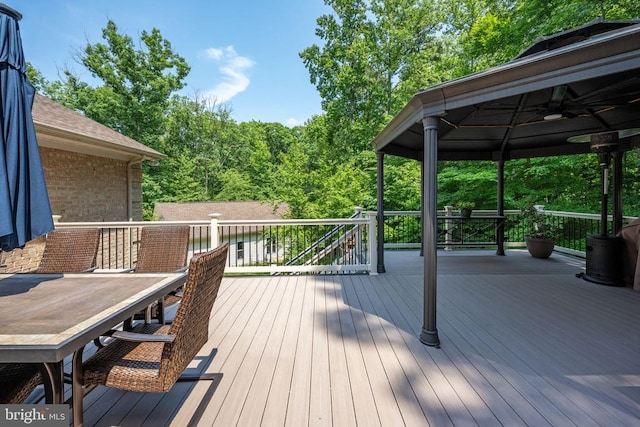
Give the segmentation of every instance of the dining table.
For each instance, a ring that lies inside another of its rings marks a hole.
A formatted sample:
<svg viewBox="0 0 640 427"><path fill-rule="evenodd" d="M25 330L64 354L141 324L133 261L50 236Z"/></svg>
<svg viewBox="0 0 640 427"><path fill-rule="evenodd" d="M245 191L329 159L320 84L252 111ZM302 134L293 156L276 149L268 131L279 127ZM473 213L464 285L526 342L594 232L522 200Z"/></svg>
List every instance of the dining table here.
<svg viewBox="0 0 640 427"><path fill-rule="evenodd" d="M169 293L184 285L186 278L186 272L166 273L93 273L56 274L0 274L0 363L38 363L41 368L48 404L64 404L64 358L82 351L86 345Z"/></svg>

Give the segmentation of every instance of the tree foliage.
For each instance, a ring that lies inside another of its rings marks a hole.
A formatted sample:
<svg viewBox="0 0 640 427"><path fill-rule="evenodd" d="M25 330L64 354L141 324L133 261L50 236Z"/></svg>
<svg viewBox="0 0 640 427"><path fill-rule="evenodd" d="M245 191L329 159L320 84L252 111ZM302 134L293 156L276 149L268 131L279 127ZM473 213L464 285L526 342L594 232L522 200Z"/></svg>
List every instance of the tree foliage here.
<svg viewBox="0 0 640 427"><path fill-rule="evenodd" d="M428 75L430 61L438 53L439 45L434 34L440 22L431 6L431 2L419 0L324 0L334 11L317 18L316 34L323 42L322 46L314 44L299 54L309 72L311 82L318 88L327 117L326 121L328 144L331 148L326 154L334 158L352 157L370 148L371 141L389 119L425 81L438 81L437 76L432 78Z"/></svg>
<svg viewBox="0 0 640 427"><path fill-rule="evenodd" d="M320 41L303 50L299 55L321 97L324 114L310 118L303 126L289 128L279 123L235 122L229 107L176 95L183 86L190 67L157 29L141 32L139 41L119 32L115 23L109 20L101 35L105 43L88 44L75 58L90 74L94 82L86 82L66 68L58 81L48 81L36 70L29 66L28 77L41 92L89 117L168 155L156 168L145 166L143 187L146 218L150 218L155 201L252 200L288 203L293 218L350 216L355 206L376 209L376 160L371 143L380 130L422 88L509 61L540 36L582 25L596 18L625 19L640 17L640 1L624 0L324 0L331 11L317 18L315 33ZM584 155L506 162L506 208L516 208L525 202L541 203L552 209L597 212L599 208L600 179L596 156ZM453 205L463 200L473 202L480 210L496 207L496 165L491 162L439 162L438 206ZM397 210L420 209L420 163L387 155L385 162L385 208ZM630 178L624 182L626 214L640 214L639 182ZM636 150L625 154L625 177L640 175L640 158Z"/></svg>

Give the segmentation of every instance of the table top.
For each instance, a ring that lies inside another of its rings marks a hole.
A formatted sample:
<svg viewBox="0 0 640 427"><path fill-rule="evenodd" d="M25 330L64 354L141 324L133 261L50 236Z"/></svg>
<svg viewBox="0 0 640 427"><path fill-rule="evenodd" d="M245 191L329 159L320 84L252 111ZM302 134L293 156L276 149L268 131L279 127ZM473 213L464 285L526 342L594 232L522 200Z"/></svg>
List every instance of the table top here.
<svg viewBox="0 0 640 427"><path fill-rule="evenodd" d="M102 273L68 274L0 274L0 362L57 362L147 306L164 295L184 284L186 273Z"/></svg>

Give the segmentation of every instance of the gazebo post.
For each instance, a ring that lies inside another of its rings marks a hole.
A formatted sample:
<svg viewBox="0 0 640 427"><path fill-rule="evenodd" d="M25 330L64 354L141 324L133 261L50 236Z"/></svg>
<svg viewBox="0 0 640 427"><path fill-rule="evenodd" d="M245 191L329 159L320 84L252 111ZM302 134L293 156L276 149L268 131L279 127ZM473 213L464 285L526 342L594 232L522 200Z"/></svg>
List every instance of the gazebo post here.
<svg viewBox="0 0 640 427"><path fill-rule="evenodd" d="M436 326L437 264L437 183L438 139L438 128L439 118L434 116L423 118L424 139L423 166L424 170L423 179L424 190L422 199L424 268L423 325L420 340L423 344L438 347L440 343Z"/></svg>
<svg viewBox="0 0 640 427"><path fill-rule="evenodd" d="M424 209L424 202L421 205L421 216L420 214L421 222L420 220L421 228L421 235L423 238L421 238L420 256L424 256L424 235L425 230L424 225L424 220L425 216ZM424 173L425 175L424 161L420 161L420 165L421 171L420 170L421 188L421 201L423 201L425 196L425 187L424 182L425 184Z"/></svg>
<svg viewBox="0 0 640 427"><path fill-rule="evenodd" d="M504 216L504 167L505 163L504 159L500 159L497 163L498 186L497 189L497 216ZM497 248L496 255L503 256L505 255L504 246L504 222L500 221L496 231L497 235Z"/></svg>
<svg viewBox="0 0 640 427"><path fill-rule="evenodd" d="M384 153L380 151L376 151L377 159L377 273L385 273L384 258L384 201L383 203L384 195Z"/></svg>
<svg viewBox="0 0 640 427"><path fill-rule="evenodd" d="M622 229L622 219L623 215L622 198L623 164L624 151L612 151L613 167L613 210L612 214L613 218L612 229L612 233L615 237Z"/></svg>

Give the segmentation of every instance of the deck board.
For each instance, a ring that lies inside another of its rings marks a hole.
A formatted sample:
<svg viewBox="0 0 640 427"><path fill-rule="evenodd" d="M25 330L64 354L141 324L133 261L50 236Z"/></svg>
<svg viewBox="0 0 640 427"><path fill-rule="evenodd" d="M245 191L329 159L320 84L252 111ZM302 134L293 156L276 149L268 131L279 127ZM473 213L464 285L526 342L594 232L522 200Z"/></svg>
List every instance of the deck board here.
<svg viewBox="0 0 640 427"><path fill-rule="evenodd" d="M179 383L167 394L139 394L99 388L85 398L85 425L258 426L289 425L392 426L403 425L462 426L525 425L628 426L640 423L640 291L591 284L574 276L584 269L584 261L555 254L548 260L536 260L519 251L508 251L504 258L480 251L438 252L438 328L442 348L425 347L418 338L422 325L422 259L417 252L385 252L386 273L377 276L357 275L316 275L225 277L212 314L209 340L190 369L222 374L220 382Z"/></svg>
<svg viewBox="0 0 640 427"><path fill-rule="evenodd" d="M341 336L344 347L345 355L349 378L349 382L353 399L354 410L357 423L370 426L379 426L381 422L376 406L373 390L363 358L362 350L358 341L357 328L349 306L344 303L346 296L345 287L338 283L342 300L338 302L337 313L340 323L340 330L333 330L334 336Z"/></svg>
<svg viewBox="0 0 640 427"><path fill-rule="evenodd" d="M287 415L288 403L290 394L292 377L295 363L298 337L300 333L300 327L304 300L306 288L304 284L304 277L298 276L289 279L293 286L294 293L282 340L280 349L273 372L273 376L263 413L261 423L266 423L266 420L270 420L276 425L284 425Z"/></svg>
<svg viewBox="0 0 640 427"><path fill-rule="evenodd" d="M346 304L352 307L351 314L355 325L356 337L365 367L369 385L373 394L376 410L379 416L381 425L385 426L402 425L402 416L398 409L398 403L397 398L394 394L391 383L392 378L385 372L380 355L373 335L376 331L375 325L368 324L366 311L361 308L355 288L354 282L359 280L355 277L349 276L344 278L342 282L345 289Z"/></svg>
<svg viewBox="0 0 640 427"><path fill-rule="evenodd" d="M326 326L329 334L336 335L336 339L328 340L329 371L331 387L331 404L333 425L339 423L345 427L352 427L357 425L354 404L354 397L351 385L344 338L341 332L341 320L338 314L342 306L342 295L340 285L332 278L325 280L326 298L326 312L321 314L326 318Z"/></svg>
<svg viewBox="0 0 640 427"><path fill-rule="evenodd" d="M418 378L425 377L425 384L414 388L420 393L420 402L425 408L427 419L430 425L473 425L475 420L479 420L485 425L500 425L479 396L462 377L466 367L470 367L466 360L458 359L463 362L456 366L455 361L456 353L449 352L445 354L437 349L424 346L415 337L420 333L421 319L421 314L414 313L409 307L415 300L402 289L407 286L406 282L389 280L381 275L375 288L384 296L385 306L389 311L390 321L397 326L405 345L416 361L419 371L414 375Z"/></svg>
<svg viewBox="0 0 640 427"><path fill-rule="evenodd" d="M237 423L239 425L260 425L264 411L270 392L272 383L274 379L274 371L280 355L285 332L295 294L293 288L296 284L291 281L286 281L282 300L277 310L276 317L272 326L268 332L268 337L252 382L245 399L249 404L244 406Z"/></svg>

